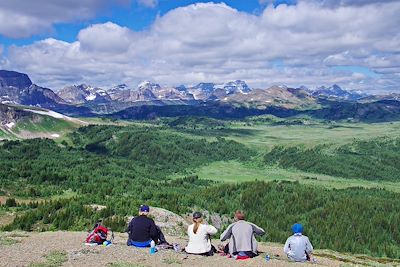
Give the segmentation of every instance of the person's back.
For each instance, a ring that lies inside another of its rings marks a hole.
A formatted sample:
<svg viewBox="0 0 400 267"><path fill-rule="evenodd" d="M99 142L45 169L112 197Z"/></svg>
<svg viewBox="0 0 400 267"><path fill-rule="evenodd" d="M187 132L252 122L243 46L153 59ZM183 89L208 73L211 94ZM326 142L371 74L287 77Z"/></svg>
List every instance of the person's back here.
<svg viewBox="0 0 400 267"><path fill-rule="evenodd" d="M150 246L152 239L156 244L160 238L160 234L156 226L154 221L147 217L150 210L149 206L145 205L141 205L139 209L139 216L132 219L128 226L127 231L129 237L127 243L128 246L132 246L143 247Z"/></svg>
<svg viewBox="0 0 400 267"><path fill-rule="evenodd" d="M221 241L225 240L230 239L229 244L229 252L231 255L235 255L239 252L244 252L252 257L258 255L258 245L254 235L261 235L265 234L264 230L252 223L248 222L244 220L244 213L237 211L235 215L236 222L232 224L222 233L221 237Z"/></svg>
<svg viewBox="0 0 400 267"><path fill-rule="evenodd" d="M196 234L193 230L195 224L193 224L188 227L188 232L189 240L188 244L184 250L188 253L197 254L201 254L209 252L211 249L211 242L209 236L217 233L217 229L214 227L210 225L201 224L198 229Z"/></svg>
<svg viewBox="0 0 400 267"><path fill-rule="evenodd" d="M292 227L294 234L295 235L290 236L287 240L284 247L284 252L287 254L288 258L294 261L302 262L304 261L311 260L311 254L313 250L313 249L312 245L307 236L302 235L303 229L303 228L300 224L296 224Z"/></svg>
<svg viewBox="0 0 400 267"><path fill-rule="evenodd" d="M249 223L247 221L241 220L237 222L232 226L232 235L234 236L234 240L235 250L238 251L251 251L252 247L256 246L256 242L253 233L253 226Z"/></svg>
<svg viewBox="0 0 400 267"><path fill-rule="evenodd" d="M150 218L144 215L140 215L140 216L133 218L129 224L128 228L129 238L130 240L138 242L144 242L154 240L156 240L157 236L157 230L154 221Z"/></svg>

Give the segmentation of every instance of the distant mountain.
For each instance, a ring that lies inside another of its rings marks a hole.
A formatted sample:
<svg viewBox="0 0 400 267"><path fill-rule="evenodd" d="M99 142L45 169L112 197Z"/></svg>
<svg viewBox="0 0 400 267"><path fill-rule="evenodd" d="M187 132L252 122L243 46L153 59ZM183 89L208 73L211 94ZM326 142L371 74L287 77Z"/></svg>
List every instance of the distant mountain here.
<svg viewBox="0 0 400 267"><path fill-rule="evenodd" d="M238 104L247 104L253 107L262 108L269 106L275 106L287 108L297 109L314 108L318 106L316 99L310 95L303 89L299 89L289 88L281 86L273 86L266 89L255 89L245 94L241 93L233 94L225 97L222 101Z"/></svg>
<svg viewBox="0 0 400 267"><path fill-rule="evenodd" d="M60 104L65 104L65 101L62 99L50 89L41 87L37 85L33 84L30 86L20 91L20 99L19 103L24 105L39 106L47 108L52 108Z"/></svg>
<svg viewBox="0 0 400 267"><path fill-rule="evenodd" d="M238 118L251 115L266 114L273 114L279 116L288 116L304 113L314 117L336 120L349 119L359 121L381 121L399 119L400 94L380 95L366 95L359 92L345 90L336 84L330 87L321 87L311 90L303 86L296 88L290 88L283 85L270 87L265 89L252 89L244 81L238 80L221 83L202 83L192 86L181 85L176 87L168 87L148 81L141 82L136 88L121 84L108 89L99 88L83 84L64 87L57 94L50 89L33 84L28 75L12 71L0 70L0 103L35 106L54 110L68 115L87 116L95 116L108 114L122 118L146 118L154 116L177 116L192 115L209 116L219 118Z"/></svg>
<svg viewBox="0 0 400 267"><path fill-rule="evenodd" d="M73 115L88 116L92 115L91 111L87 108L70 105L50 89L39 86L32 83L28 75L13 71L0 70L0 103L7 104L34 106L55 110L67 114Z"/></svg>
<svg viewBox="0 0 400 267"><path fill-rule="evenodd" d="M106 91L108 95L109 95L111 100L115 101L119 101L123 102L128 100L130 96L131 92L131 89L125 84L120 84L111 88Z"/></svg>
<svg viewBox="0 0 400 267"><path fill-rule="evenodd" d="M105 103L111 101L111 98L106 91L100 88L96 88L83 84L79 85L69 86L62 88L58 93L58 97L59 96L68 103L76 105L83 104L88 102L99 103Z"/></svg>
<svg viewBox="0 0 400 267"><path fill-rule="evenodd" d="M131 91L130 97L129 97L128 101L132 102L139 101L150 101L159 99L155 96L155 91L161 89L161 86L158 84L152 83L148 81L144 81L138 85L137 90Z"/></svg>
<svg viewBox="0 0 400 267"><path fill-rule="evenodd" d="M226 83L222 85L216 85L216 88L219 88L224 89L227 95L239 93L244 94L251 92L251 89L244 81L240 80L234 80L236 81L231 81Z"/></svg>
<svg viewBox="0 0 400 267"><path fill-rule="evenodd" d="M375 122L382 122L389 121L400 120L400 101L392 100L384 100L373 102L368 103L350 102L341 102L335 101L328 100L324 101L324 107L320 109L308 111L303 112L313 117L328 120L347 120L352 121Z"/></svg>
<svg viewBox="0 0 400 267"><path fill-rule="evenodd" d="M106 116L119 119L154 119L160 117L195 116L216 118L219 119L238 119L253 116L268 114L283 118L299 115L307 115L315 118L334 121L339 120L370 122L380 122L400 120L400 101L381 101L369 103L362 103L346 101L341 102L326 100L322 100L324 106L314 109L295 109L272 105L261 108L249 106L238 106L227 103L217 102L205 102L201 104L193 105L144 105L131 107Z"/></svg>
<svg viewBox="0 0 400 267"><path fill-rule="evenodd" d="M400 94L396 93L390 93L392 94L384 95L371 95L363 97L358 100L358 102L364 103L368 103L373 102L385 100L393 100L400 101Z"/></svg>
<svg viewBox="0 0 400 267"><path fill-rule="evenodd" d="M148 90L152 91L156 91L161 89L161 86L159 84L150 82L151 81L144 81L140 83L137 88L140 91Z"/></svg>
<svg viewBox="0 0 400 267"><path fill-rule="evenodd" d="M333 86L329 87L322 86L311 92L311 95L315 97L331 99L346 100L354 101L366 96L366 95L359 92L349 91L343 89L339 86L335 84Z"/></svg>
<svg viewBox="0 0 400 267"><path fill-rule="evenodd" d="M19 89L23 89L28 87L32 85L32 83L30 79L27 74L25 74L13 71L4 70L0 70L0 87L14 87Z"/></svg>
<svg viewBox="0 0 400 267"><path fill-rule="evenodd" d="M104 115L108 117L118 119L152 119L160 117L194 116L198 116L222 119L238 119L246 117L267 114L272 114L279 117L290 117L299 114L300 112L296 110L272 106L262 109L240 106L235 106L227 103L215 102L204 102L193 105L143 105L130 107L112 114Z"/></svg>
<svg viewBox="0 0 400 267"><path fill-rule="evenodd" d="M212 83L200 83L192 87L188 87L186 91L193 95L194 99L199 100L221 100L230 95L239 93L240 94L246 94L251 92L251 88L243 81L239 80L234 80L236 81L232 81L225 83L218 84Z"/></svg>
<svg viewBox="0 0 400 267"><path fill-rule="evenodd" d="M28 76L25 74L12 71L0 70L0 103L10 103L27 105L42 106L51 108L58 104L64 104L65 102L56 94L50 89L41 87L32 83Z"/></svg>

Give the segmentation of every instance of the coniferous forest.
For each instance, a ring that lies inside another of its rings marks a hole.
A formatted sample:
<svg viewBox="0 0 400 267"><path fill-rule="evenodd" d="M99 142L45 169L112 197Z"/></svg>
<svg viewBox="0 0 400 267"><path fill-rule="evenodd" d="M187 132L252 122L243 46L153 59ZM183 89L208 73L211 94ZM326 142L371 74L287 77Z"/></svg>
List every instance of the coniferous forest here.
<svg viewBox="0 0 400 267"><path fill-rule="evenodd" d="M17 216L11 224L5 226L3 230L21 229L26 231L65 230L88 230L97 219L103 219L105 224L117 231L124 231L127 216L135 214L139 204L146 203L182 214L198 209L229 216L237 209L243 209L248 215L248 219L264 228L268 234L261 240L283 243L290 233L290 227L295 222L304 223L307 234L316 248L327 248L343 252L362 253L381 257L400 258L400 194L382 189L349 188L343 189L331 189L320 186L305 185L298 182L272 181L258 181L239 183L225 183L200 179L193 173L194 169L218 161L234 160L246 164L255 163L267 166L280 166L346 178L373 180L399 181L399 163L400 140L395 138L383 138L366 141L358 141L332 148L322 145L313 148L276 146L271 150L260 152L241 143L220 137L206 138L173 131L167 127L137 126L87 126L70 133L64 141L58 142L46 139L37 139L18 141L3 141L0 146L0 194L11 196L0 210L17 212ZM90 208L91 203L108 207L98 212ZM31 201L19 202L14 199L30 199ZM172 178L177 173L181 174L182 178Z"/></svg>

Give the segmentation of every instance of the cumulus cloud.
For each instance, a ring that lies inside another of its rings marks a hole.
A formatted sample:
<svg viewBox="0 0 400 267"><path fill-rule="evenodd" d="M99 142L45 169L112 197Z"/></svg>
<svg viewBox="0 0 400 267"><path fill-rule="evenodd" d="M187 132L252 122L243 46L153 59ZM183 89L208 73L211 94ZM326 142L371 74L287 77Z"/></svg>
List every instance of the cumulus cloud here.
<svg viewBox="0 0 400 267"><path fill-rule="evenodd" d="M116 5L128 5L135 0L47 0L0 0L0 34L10 38L25 38L36 34L40 34L51 31L54 24L82 21L92 18L99 12L106 12L107 8ZM158 0L136 0L138 4L148 7L154 7L158 4Z"/></svg>
<svg viewBox="0 0 400 267"><path fill-rule="evenodd" d="M92 25L80 31L75 42L68 43L53 39L47 39L24 46L11 46L8 50L8 59L10 66L28 72L37 83L56 88L67 84L83 82L101 86L109 86L117 83L126 82L132 86L147 78L166 85L189 84L206 81L218 82L234 79L244 79L255 87L264 87L274 84L286 84L292 86L306 85L311 87L336 83L352 89L373 90L397 90L395 86L400 81L399 72L400 58L398 57L400 45L400 34L397 29L400 24L400 3L394 2L379 4L340 6L333 8L313 3L300 2L296 5L268 6L260 15L256 15L240 12L224 4L203 3L177 8L157 18L151 27L143 31L134 31L111 22ZM333 68L337 66L355 66L365 67L380 74L375 77L356 70Z"/></svg>
<svg viewBox="0 0 400 267"><path fill-rule="evenodd" d="M373 4L381 4L399 1L397 0L312 0L323 5L330 7L344 6L348 6L352 5L355 6L359 6ZM308 0L299 0L302 1L310 1Z"/></svg>

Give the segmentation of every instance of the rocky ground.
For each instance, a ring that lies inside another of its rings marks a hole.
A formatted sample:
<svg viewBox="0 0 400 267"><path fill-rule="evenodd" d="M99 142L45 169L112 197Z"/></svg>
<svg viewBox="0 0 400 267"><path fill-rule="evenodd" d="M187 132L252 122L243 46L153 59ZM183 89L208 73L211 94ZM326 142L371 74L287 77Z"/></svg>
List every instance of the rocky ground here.
<svg viewBox="0 0 400 267"><path fill-rule="evenodd" d="M282 244L260 243L261 256L252 259L241 261L230 259L225 256L216 255L212 257L206 257L190 255L183 253L178 253L173 250L161 250L153 255L149 255L149 249L141 249L126 246L126 234L120 233L116 234L113 244L109 247L101 246L86 246L84 242L87 232L62 232L29 233L23 232L0 232L0 266L34 266L38 267L55 266L103 266L126 267L163 266L216 266L220 267L241 266L307 266L311 265L318 266L340 266L353 264L358 265L379 265L378 262L374 262L365 258L340 254L329 251L316 251L317 264L300 263L295 264L288 261L282 252ZM178 242L183 248L187 242L186 238L167 236L168 242ZM267 262L264 258L267 253L272 258ZM213 240L213 245L218 245L219 240ZM393 261L390 265L396 265Z"/></svg>

